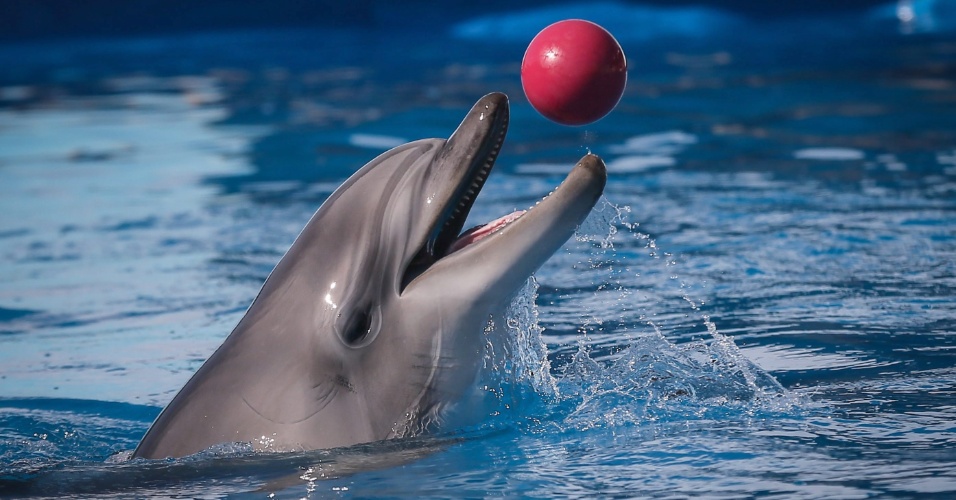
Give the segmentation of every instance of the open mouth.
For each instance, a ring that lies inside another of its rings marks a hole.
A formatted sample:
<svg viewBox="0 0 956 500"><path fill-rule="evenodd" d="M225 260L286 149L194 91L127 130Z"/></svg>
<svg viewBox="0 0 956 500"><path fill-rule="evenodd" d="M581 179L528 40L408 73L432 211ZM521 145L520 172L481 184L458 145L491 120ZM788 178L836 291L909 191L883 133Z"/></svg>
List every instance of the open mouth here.
<svg viewBox="0 0 956 500"><path fill-rule="evenodd" d="M572 168L564 182L528 211L516 211L463 232L466 219L493 167L502 146L509 122L508 100L504 94L494 93L479 100L445 144L437 159L436 182L443 185L438 213L432 212L429 230L419 249L406 268L401 285L402 290L437 262L453 254L459 259L467 259L466 251L479 248L500 248L480 243L496 233L513 234L503 230L517 223L522 236L509 237L505 253L489 254L486 249L482 255L496 255L507 260L509 250L515 255L549 256L571 235L572 229L583 220L603 191L607 178L605 165L599 157L588 153ZM535 271L534 259L523 261L529 273Z"/></svg>

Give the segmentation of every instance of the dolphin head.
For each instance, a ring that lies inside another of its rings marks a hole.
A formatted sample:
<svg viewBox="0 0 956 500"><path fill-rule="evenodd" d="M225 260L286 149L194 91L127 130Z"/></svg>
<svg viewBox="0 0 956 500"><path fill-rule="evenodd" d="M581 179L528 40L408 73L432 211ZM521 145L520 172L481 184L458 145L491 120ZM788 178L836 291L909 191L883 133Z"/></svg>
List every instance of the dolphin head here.
<svg viewBox="0 0 956 500"><path fill-rule="evenodd" d="M606 177L603 162L593 154L583 158L560 187L530 210L511 214L462 234L467 215L494 165L509 125L509 107L506 95L493 92L477 102L448 140L428 140L413 142L386 153L370 163L337 192L315 217L348 221L337 238L321 235L322 246L336 246L336 240L360 238L362 243L336 247L337 258L355 258L363 261L351 266L338 266L334 276L321 272L328 286L325 303L331 324L323 331L350 362L344 363L349 381L377 394L375 408L392 416L383 418L392 428L390 435L410 433L439 417L443 406L455 401L473 380L481 360L484 327L490 315L505 306L517 289L566 241L602 193ZM377 186L377 192L360 187L366 184Z"/></svg>
<svg viewBox="0 0 956 500"><path fill-rule="evenodd" d="M490 315L504 308L517 289L570 237L601 195L606 179L604 164L596 155L585 155L558 188L528 211L515 213L462 233L466 217L495 163L509 124L509 107L506 95L494 92L480 99L449 138L414 141L383 153L354 174L324 202L277 265L236 329L157 419L134 455L139 456L178 456L224 441L255 441L262 436L277 448L328 448L415 434L440 421L445 407L455 402L474 381L481 362L484 328ZM190 441L188 446L164 445L173 440ZM203 424L176 421L202 419Z"/></svg>

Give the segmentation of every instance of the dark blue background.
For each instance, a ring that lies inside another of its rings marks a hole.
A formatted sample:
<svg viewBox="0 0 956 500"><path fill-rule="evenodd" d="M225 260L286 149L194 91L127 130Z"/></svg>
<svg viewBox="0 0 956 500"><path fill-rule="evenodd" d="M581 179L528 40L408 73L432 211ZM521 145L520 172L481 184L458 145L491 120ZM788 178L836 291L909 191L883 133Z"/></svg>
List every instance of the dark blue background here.
<svg viewBox="0 0 956 500"><path fill-rule="evenodd" d="M348 1L334 0L87 0L1 0L0 5L0 39L30 39L54 37L94 35L120 35L261 27L351 26L386 27L395 22L397 30L413 28L430 23L449 23L472 16L502 10L562 3L545 0L533 0L517 3L507 0L459 0L439 2L416 0L399 2L367 0ZM646 0L632 4L658 5L663 7L692 6L705 6L730 10L753 17L772 17L818 14L825 12L837 14L892 2L885 0L811 0L789 1L739 0Z"/></svg>

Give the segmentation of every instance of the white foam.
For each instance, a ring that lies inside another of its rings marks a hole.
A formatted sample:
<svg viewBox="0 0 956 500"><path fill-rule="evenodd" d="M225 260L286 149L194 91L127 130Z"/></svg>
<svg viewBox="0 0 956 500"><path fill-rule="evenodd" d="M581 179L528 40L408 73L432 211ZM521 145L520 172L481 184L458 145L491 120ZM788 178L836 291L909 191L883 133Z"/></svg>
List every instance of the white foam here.
<svg viewBox="0 0 956 500"><path fill-rule="evenodd" d="M865 156L864 152L856 149L835 147L827 148L808 148L797 150L794 154L795 158L807 160L836 161L845 161L862 160Z"/></svg>
<svg viewBox="0 0 956 500"><path fill-rule="evenodd" d="M679 152L685 149L687 145L695 144L699 141L695 135L676 130L641 135L630 138L620 145L612 145L608 149L611 153L618 154L642 154L671 155Z"/></svg>
<svg viewBox="0 0 956 500"><path fill-rule="evenodd" d="M607 168L609 172L616 173L632 173L641 172L655 168L669 167L675 165L676 161L673 157L667 156L652 156L630 155L620 157L612 160L607 163Z"/></svg>

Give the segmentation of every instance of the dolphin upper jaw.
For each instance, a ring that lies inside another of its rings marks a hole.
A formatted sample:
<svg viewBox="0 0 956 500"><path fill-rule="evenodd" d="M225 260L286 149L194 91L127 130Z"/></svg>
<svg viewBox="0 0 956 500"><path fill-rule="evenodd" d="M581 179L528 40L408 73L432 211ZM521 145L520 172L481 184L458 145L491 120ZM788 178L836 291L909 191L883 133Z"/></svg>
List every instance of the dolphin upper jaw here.
<svg viewBox="0 0 956 500"><path fill-rule="evenodd" d="M425 206L421 211L422 221L427 229L426 236L407 265L400 281L402 290L422 272L447 254L454 241L459 237L470 209L488 177L502 146L509 124L510 112L507 95L501 93L491 93L481 98L472 108L435 157L423 181L427 184Z"/></svg>

